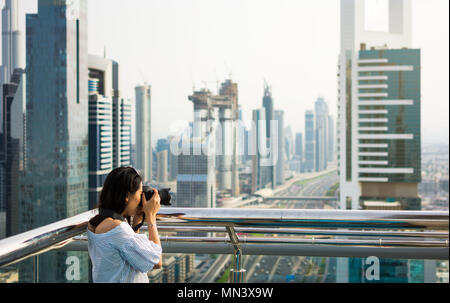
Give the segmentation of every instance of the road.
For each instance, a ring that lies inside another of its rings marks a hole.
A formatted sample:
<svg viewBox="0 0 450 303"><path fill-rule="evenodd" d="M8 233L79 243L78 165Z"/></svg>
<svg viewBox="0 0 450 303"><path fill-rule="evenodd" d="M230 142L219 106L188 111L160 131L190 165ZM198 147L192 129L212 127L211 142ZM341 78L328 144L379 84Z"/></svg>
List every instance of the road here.
<svg viewBox="0 0 450 303"><path fill-rule="evenodd" d="M311 257L295 256L248 256L247 267L248 268L247 283L263 283L271 282L275 283L290 282L304 282L308 283L325 282L333 282L335 270L334 258ZM333 185L337 183L338 179L336 174L331 174L315 180L302 184L295 183L278 194L281 195L317 196L324 195ZM312 209L335 208L336 205L320 201L270 201L270 208L291 208Z"/></svg>
<svg viewBox="0 0 450 303"><path fill-rule="evenodd" d="M285 282L304 282L308 283L323 282L334 282L335 264L334 258L311 257L295 256L243 256L243 268L247 270L246 275L246 281L249 283L263 283L272 282L276 283ZM337 173L333 173L305 182L296 182L278 192L276 196L323 196L332 186L338 182ZM197 273L190 282L213 282L220 278L224 271L224 269L231 259L231 255L220 255L214 260L205 263L202 268L198 269ZM335 208L334 202L314 201L306 201L267 201L265 205L245 206L247 208L289 208L312 209Z"/></svg>

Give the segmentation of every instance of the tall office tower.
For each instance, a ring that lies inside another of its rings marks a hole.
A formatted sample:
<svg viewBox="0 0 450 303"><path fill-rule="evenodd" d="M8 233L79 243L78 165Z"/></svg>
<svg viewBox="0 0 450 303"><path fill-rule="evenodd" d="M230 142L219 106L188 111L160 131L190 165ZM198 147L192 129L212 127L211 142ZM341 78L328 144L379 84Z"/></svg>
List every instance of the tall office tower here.
<svg viewBox="0 0 450 303"><path fill-rule="evenodd" d="M151 134L151 86L147 84L135 87L136 107L136 168L141 170L145 181L151 182L152 178L152 157Z"/></svg>
<svg viewBox="0 0 450 303"><path fill-rule="evenodd" d="M20 196L19 215L21 232L55 222L88 211L88 91L87 4L85 0L70 2L70 6L64 1L56 1L38 0L38 14L27 14L26 19L26 53L26 83L27 87L26 138L27 167ZM39 256L36 266L23 263L19 273L19 281L28 281L37 276L40 282L72 282L66 280L67 258L70 254L79 258L80 270L80 282L88 280L88 254L84 252L49 252ZM38 271L33 274L33 267Z"/></svg>
<svg viewBox="0 0 450 303"><path fill-rule="evenodd" d="M310 110L305 112L305 144L304 151L305 155L304 156L304 172L310 172L314 171L315 167L315 129L314 116L314 112Z"/></svg>
<svg viewBox="0 0 450 303"><path fill-rule="evenodd" d="M292 159L294 156L295 152L294 139L291 128L292 127L288 126L284 129L284 134L285 154L285 160L292 160Z"/></svg>
<svg viewBox="0 0 450 303"><path fill-rule="evenodd" d="M295 142L295 155L296 155L302 164L303 161L303 153L304 155L303 148L303 134L301 133L296 133Z"/></svg>
<svg viewBox="0 0 450 303"><path fill-rule="evenodd" d="M171 143L172 145L172 140L174 140L174 136L169 136L168 139L169 146L168 153L169 173L169 180L171 181L176 180L178 172L178 162L177 155L172 152L170 146Z"/></svg>
<svg viewBox="0 0 450 303"><path fill-rule="evenodd" d="M19 83L13 83L12 78L16 69L23 68L23 50L21 40L21 33L19 29L18 11L19 5L19 0L5 0L2 12L2 22L1 26L2 32L2 64L0 68L0 139L3 144L7 138L6 130L3 129L6 122L2 120L6 115L4 111L8 105L6 103L5 97L8 96L10 104L12 102L11 89L4 94L3 89L4 85L10 85L15 86ZM6 146L4 146L4 156L0 150L0 238L11 234L7 231L7 207L8 203L7 199L12 193L11 183L16 182L8 179L10 177L12 166L6 162ZM2 160L5 164L1 164ZM9 165L11 167L5 167Z"/></svg>
<svg viewBox="0 0 450 303"><path fill-rule="evenodd" d="M407 0L389 1L389 32L379 32L367 31L365 27L365 2L357 0L341 0L341 52L339 62L339 100L338 104L340 197L341 209L358 209L365 203L373 201L399 202L403 210L421 210L421 201L418 195L418 184L421 180L420 88L420 50L411 48L411 2ZM380 267L390 268L389 274L381 277L381 282L408 282L408 262L404 260L380 260ZM339 272L338 282L361 282L361 260L355 259L348 260L344 259L338 263Z"/></svg>
<svg viewBox="0 0 450 303"><path fill-rule="evenodd" d="M168 168L167 164L168 160L168 150L162 150L158 152L157 153L157 182L164 183L168 182Z"/></svg>
<svg viewBox="0 0 450 303"><path fill-rule="evenodd" d="M328 135L327 154L328 162L332 162L334 159L335 149L334 151L335 145L335 124L334 119L332 115L329 115L328 118Z"/></svg>
<svg viewBox="0 0 450 303"><path fill-rule="evenodd" d="M246 156L245 152L246 148L246 129L245 124L243 120L243 113L241 107L241 105L238 105L239 111L238 119L237 132L237 141L238 139L237 149L238 163L243 165L246 161Z"/></svg>
<svg viewBox="0 0 450 303"><path fill-rule="evenodd" d="M24 52L21 37L22 34L19 30L19 21L18 17L19 7L19 0L5 0L3 9L2 10L2 64L0 67L0 94L4 84L10 83L12 77L15 69L23 68L24 56ZM0 109L0 118L2 115L2 109ZM4 96L1 93L0 96Z"/></svg>
<svg viewBox="0 0 450 303"><path fill-rule="evenodd" d="M264 86L263 106L265 110L266 130L266 146L269 145L270 137L276 135L271 133L271 121L274 120L274 104L272 94L272 88L265 81ZM275 182L276 174L276 166L270 166L272 167L267 167L263 168L269 172L270 181L272 184L272 188L274 188L276 181Z"/></svg>
<svg viewBox="0 0 450 303"><path fill-rule="evenodd" d="M208 208L215 208L216 204L215 184L216 184L214 167L215 157L207 151L196 155L195 150L202 149L201 145L206 141L197 137L188 139L189 142L182 142L188 146L190 150L186 153L183 151L178 157L177 193L176 206L181 207Z"/></svg>
<svg viewBox="0 0 450 303"><path fill-rule="evenodd" d="M278 124L278 139L276 143L278 145L276 158L275 181L278 186L284 183L284 171L285 157L286 153L285 150L285 146L283 138L284 138L284 111L280 110L274 110L274 119Z"/></svg>
<svg viewBox="0 0 450 303"><path fill-rule="evenodd" d="M113 117L113 167L130 166L131 164L131 135L132 119L131 115L132 111L132 104L130 98L123 98L121 95L121 83L120 81L121 77L119 65L116 61L112 60L112 83Z"/></svg>
<svg viewBox="0 0 450 303"><path fill-rule="evenodd" d="M327 155L328 135L327 136L328 130L328 106L324 99L320 97L315 103L315 134L316 138L315 143L315 171L321 171L327 169L327 163L328 159Z"/></svg>
<svg viewBox="0 0 450 303"><path fill-rule="evenodd" d="M252 127L249 131L249 153L252 157L252 193L267 186L272 184L271 173L272 173L274 164L268 156L268 148L266 148L266 122L265 111L264 107L259 109L253 110L252 115L253 119L253 123ZM278 145L273 148L278 149Z"/></svg>
<svg viewBox="0 0 450 303"><path fill-rule="evenodd" d="M24 169L24 144L25 92L25 77L24 70L20 69L16 69L12 75L10 83L3 84L3 94L1 103L3 108L3 132L0 136L0 168L1 172L0 181L0 211L1 215L0 222L0 238L12 236L19 232L19 217L18 208L20 181L22 177Z"/></svg>
<svg viewBox="0 0 450 303"><path fill-rule="evenodd" d="M112 86L113 82L113 70L112 72L113 61L105 58L93 55L89 55L89 60L88 64L89 74L88 86L89 94L89 209L93 209L97 207L99 196L105 180L110 171L114 168L113 165L113 91Z"/></svg>

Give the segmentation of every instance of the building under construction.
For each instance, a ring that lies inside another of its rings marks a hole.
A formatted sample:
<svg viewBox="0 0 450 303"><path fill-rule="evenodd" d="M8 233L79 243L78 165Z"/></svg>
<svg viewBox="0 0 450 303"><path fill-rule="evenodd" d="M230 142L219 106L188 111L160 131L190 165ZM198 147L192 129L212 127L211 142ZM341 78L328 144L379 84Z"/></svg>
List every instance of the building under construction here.
<svg viewBox="0 0 450 303"><path fill-rule="evenodd" d="M189 100L193 102L194 106L194 126L193 133L194 137L199 137L204 138L214 130L216 137L216 155L217 189L220 191L228 191L234 196L239 195L238 165L237 162L237 139L238 105L238 85L230 80L227 80L221 84L219 91L219 95L215 95L207 89L203 89L199 91L194 91L193 95L189 96ZM219 128L214 127L216 120L221 124ZM214 123L205 123L208 121Z"/></svg>

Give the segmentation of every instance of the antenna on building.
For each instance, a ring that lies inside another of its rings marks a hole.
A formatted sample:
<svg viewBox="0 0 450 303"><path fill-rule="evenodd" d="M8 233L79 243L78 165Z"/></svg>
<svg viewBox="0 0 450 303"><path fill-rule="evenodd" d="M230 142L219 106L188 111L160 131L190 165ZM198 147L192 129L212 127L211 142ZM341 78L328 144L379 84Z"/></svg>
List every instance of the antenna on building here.
<svg viewBox="0 0 450 303"><path fill-rule="evenodd" d="M106 58L106 45L104 45L104 58Z"/></svg>

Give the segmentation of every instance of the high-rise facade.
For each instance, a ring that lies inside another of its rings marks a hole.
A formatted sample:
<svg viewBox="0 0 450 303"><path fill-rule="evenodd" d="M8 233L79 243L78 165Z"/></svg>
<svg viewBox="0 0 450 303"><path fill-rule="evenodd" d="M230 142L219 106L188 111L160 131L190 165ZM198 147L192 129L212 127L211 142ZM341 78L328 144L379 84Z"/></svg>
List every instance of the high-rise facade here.
<svg viewBox="0 0 450 303"><path fill-rule="evenodd" d="M421 210L421 203L417 189L421 179L420 88L420 50L411 48L411 0L389 0L389 32L365 31L365 2L356 0L341 0L341 52L339 62L338 140L338 148L340 187L340 209L360 209L362 205L372 201L399 202L402 210ZM412 272L408 269L412 263L405 260L391 260L385 259L380 261L380 267L386 269L386 273L379 282L406 282L415 280L411 277ZM341 259L338 263L338 282L361 282L361 264L354 260ZM415 271L424 265L423 261L419 265L414 262Z"/></svg>
<svg viewBox="0 0 450 303"><path fill-rule="evenodd" d="M277 123L278 132L277 133L277 140L275 142L277 145L276 155L273 155L276 157L275 164L276 162L275 177L275 182L278 186L284 183L284 169L286 152L285 148L284 135L284 111L280 110L274 110L274 119Z"/></svg>
<svg viewBox="0 0 450 303"><path fill-rule="evenodd" d="M26 19L26 89L27 93L26 132L26 140L27 166L20 196L19 215L21 232L25 231L79 214L88 210L88 63L87 40L87 4L85 0L72 1L70 6L64 1L55 2L38 0L38 14L27 14ZM67 256L75 254L80 262L80 281L87 281L88 273L88 253L49 252L44 255L39 256L37 276L40 282L68 282L65 276ZM33 277L32 266L24 265L19 274L20 281L28 281Z"/></svg>
<svg viewBox="0 0 450 303"><path fill-rule="evenodd" d="M0 67L0 94L2 89L3 84L10 83L12 77L15 69L24 67L23 61L24 53L23 46L21 40L22 33L19 30L19 0L5 0L3 9L2 10L2 64ZM2 115L2 109L0 109L0 118Z"/></svg>
<svg viewBox="0 0 450 303"><path fill-rule="evenodd" d="M253 110L252 114L253 122L252 128L249 131L249 153L252 158L252 184L251 188L252 194L259 189L266 187L267 184L271 182L270 179L270 175L271 167L263 164L265 160L261 153L261 146L266 144L266 123L265 108L261 108L259 109Z"/></svg>
<svg viewBox="0 0 450 303"><path fill-rule="evenodd" d="M315 171L324 171L327 167L328 158L327 154L328 150L328 113L328 106L323 97L319 97L315 103Z"/></svg>
<svg viewBox="0 0 450 303"><path fill-rule="evenodd" d="M302 163L303 159L303 154L304 156L303 147L303 134L301 133L296 133L295 142L295 154Z"/></svg>
<svg viewBox="0 0 450 303"><path fill-rule="evenodd" d="M113 167L130 166L132 161L131 154L132 117L132 101L128 98L124 98L121 94L121 88L120 83L121 76L119 63L111 59L112 65L112 89L113 111Z"/></svg>
<svg viewBox="0 0 450 303"><path fill-rule="evenodd" d="M113 74L112 69L113 61L99 56L89 55L89 62L88 66L89 70L89 84L88 88L89 92L89 209L93 209L97 207L98 199L106 177L113 168L113 156L114 152L113 145L113 91L112 87L113 79Z"/></svg>
<svg viewBox="0 0 450 303"><path fill-rule="evenodd" d="M1 104L3 108L2 114L3 131L0 135L0 227L2 230L0 233L0 238L12 236L19 232L19 217L18 208L20 181L24 171L24 162L25 158L24 149L24 133L25 111L25 77L24 70L20 69L16 69L13 74L9 83L3 84L3 95Z"/></svg>
<svg viewBox="0 0 450 303"><path fill-rule="evenodd" d="M167 165L168 159L168 150L162 150L158 152L157 153L157 177L156 175L157 182L164 183L168 181L168 169Z"/></svg>
<svg viewBox="0 0 450 303"><path fill-rule="evenodd" d="M328 115L328 131L327 136L328 134L327 153L327 158L328 162L332 162L334 160L335 156L335 124L334 119L332 115Z"/></svg>
<svg viewBox="0 0 450 303"><path fill-rule="evenodd" d="M12 215L17 218L17 195L18 187L16 187L18 180L18 166L10 162L18 160L22 154L16 148L16 144L23 145L23 137L17 138L16 134L11 135L11 131L4 129L12 124L12 132L17 134L16 130L23 129L22 125L15 125L15 119L19 117L14 115L15 113L10 111L19 106L18 102L22 102L25 97L23 89L17 89L19 84L22 88L24 80L23 71L23 58L24 54L21 39L22 34L19 30L19 0L6 0L2 9L2 21L1 25L2 35L2 64L0 67L0 141L3 146L0 147L0 238L17 233L17 230L12 232L11 227L18 225L16 219L11 218ZM9 121L4 120L9 116ZM3 89L8 90L3 93ZM22 117L23 113L19 115Z"/></svg>
<svg viewBox="0 0 450 303"><path fill-rule="evenodd" d="M215 175L215 157L208 152L196 153L197 150L202 150L202 144L205 144L205 141L198 138L190 138L187 142L183 142L183 144L187 144L188 148L184 150L181 154L177 156L178 162L177 189L176 207L216 208L216 188Z"/></svg>
<svg viewBox="0 0 450 303"><path fill-rule="evenodd" d="M305 135L304 158L304 163L303 168L304 172L310 172L314 171L315 167L315 129L314 116L314 112L310 110L305 112Z"/></svg>
<svg viewBox="0 0 450 303"><path fill-rule="evenodd" d="M271 128L271 121L274 120L274 102L272 94L272 88L265 82L264 87L263 106L265 110L265 124L266 146L270 145L270 138L276 135ZM263 170L268 172L268 175L273 188L276 183L276 165L272 166L265 166Z"/></svg>
<svg viewBox="0 0 450 303"><path fill-rule="evenodd" d="M151 86L146 84L135 87L136 117L136 168L142 171L145 182L151 182L152 178L152 157L151 134Z"/></svg>

